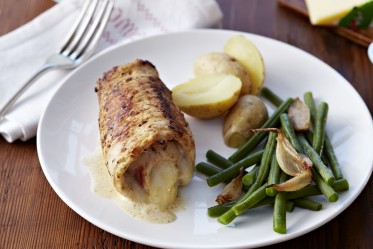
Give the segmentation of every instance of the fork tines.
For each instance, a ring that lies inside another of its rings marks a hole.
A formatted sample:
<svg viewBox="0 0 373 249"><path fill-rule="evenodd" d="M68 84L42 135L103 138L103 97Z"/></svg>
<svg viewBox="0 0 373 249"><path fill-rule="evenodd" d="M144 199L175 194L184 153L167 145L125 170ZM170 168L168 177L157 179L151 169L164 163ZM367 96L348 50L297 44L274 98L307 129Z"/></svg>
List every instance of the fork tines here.
<svg viewBox="0 0 373 249"><path fill-rule="evenodd" d="M111 11L113 7L113 1L109 0L86 0L81 12L77 20L74 24L68 36L69 37L64 43L59 52L64 55L67 56L73 60L84 59L81 57L88 57L93 51L100 37L109 18Z"/></svg>

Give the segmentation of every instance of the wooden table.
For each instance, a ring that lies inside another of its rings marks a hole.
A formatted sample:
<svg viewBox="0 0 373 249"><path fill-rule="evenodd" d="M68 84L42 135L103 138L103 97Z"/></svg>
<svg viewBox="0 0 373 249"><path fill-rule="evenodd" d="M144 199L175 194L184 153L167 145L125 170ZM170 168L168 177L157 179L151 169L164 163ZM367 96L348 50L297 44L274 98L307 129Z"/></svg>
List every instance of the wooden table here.
<svg viewBox="0 0 373 249"><path fill-rule="evenodd" d="M43 174L38 159L35 139L25 142L16 142L10 145L2 138L0 138L0 244L0 248L134 248L143 249L151 247L135 243L112 235L91 224L79 216L62 201L52 189ZM307 19L278 6L274 0L218 0L225 15L223 23L224 28L254 33L280 40L300 48L316 56L334 68L350 82L360 94L371 112L373 110L373 66L368 60L365 48L338 36L324 28L310 26ZM369 183L353 204L337 217L323 226L301 237L265 248L329 248L373 248L373 182L371 178ZM16 1L0 0L0 35L4 34L27 22L54 4L51 0L20 0Z"/></svg>

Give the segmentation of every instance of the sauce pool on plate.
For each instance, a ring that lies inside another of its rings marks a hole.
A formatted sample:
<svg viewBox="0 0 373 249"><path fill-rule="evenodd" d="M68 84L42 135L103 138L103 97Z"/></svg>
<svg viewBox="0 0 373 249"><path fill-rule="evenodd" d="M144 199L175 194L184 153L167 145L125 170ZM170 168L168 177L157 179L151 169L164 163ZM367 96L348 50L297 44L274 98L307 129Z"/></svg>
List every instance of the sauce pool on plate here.
<svg viewBox="0 0 373 249"><path fill-rule="evenodd" d="M161 210L160 208L153 204L140 203L134 202L121 195L115 188L112 182L112 180L104 164L101 149L96 149L93 153L83 158L83 162L89 171L91 182L91 191L99 196L113 200L123 211L135 218L138 219L153 223L169 223L176 220L176 216L174 212L183 208L184 207L183 202L179 196L176 202L172 206L165 210Z"/></svg>

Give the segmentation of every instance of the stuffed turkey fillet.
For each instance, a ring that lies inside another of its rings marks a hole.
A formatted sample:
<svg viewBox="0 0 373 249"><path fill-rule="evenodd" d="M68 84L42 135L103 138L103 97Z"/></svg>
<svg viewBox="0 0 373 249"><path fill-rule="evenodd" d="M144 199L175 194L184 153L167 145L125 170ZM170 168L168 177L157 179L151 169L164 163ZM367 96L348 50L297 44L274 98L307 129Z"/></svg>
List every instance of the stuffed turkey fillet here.
<svg viewBox="0 0 373 249"><path fill-rule="evenodd" d="M149 61L137 60L132 63L112 68L99 79L96 86L99 102L99 126L104 162L118 192L134 201L155 204L161 208L166 208L175 202L178 192L179 186L188 184L191 180L193 174L195 159L195 146L191 131L181 112L172 100L171 93L161 80L155 67Z"/></svg>

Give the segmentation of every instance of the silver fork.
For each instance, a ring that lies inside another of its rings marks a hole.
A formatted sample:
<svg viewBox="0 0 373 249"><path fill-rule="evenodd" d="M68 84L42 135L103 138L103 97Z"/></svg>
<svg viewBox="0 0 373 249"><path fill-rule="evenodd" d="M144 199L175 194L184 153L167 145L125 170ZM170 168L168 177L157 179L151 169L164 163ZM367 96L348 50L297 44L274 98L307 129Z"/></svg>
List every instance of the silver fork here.
<svg viewBox="0 0 373 249"><path fill-rule="evenodd" d="M56 51L56 53L49 56L43 66L32 76L0 110L0 118L3 117L6 112L29 87L46 72L52 69L71 69L76 67L88 58L92 54L107 23L114 4L112 0L86 0L86 1L78 18L74 24L71 30L66 37L60 49Z"/></svg>

